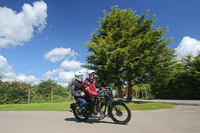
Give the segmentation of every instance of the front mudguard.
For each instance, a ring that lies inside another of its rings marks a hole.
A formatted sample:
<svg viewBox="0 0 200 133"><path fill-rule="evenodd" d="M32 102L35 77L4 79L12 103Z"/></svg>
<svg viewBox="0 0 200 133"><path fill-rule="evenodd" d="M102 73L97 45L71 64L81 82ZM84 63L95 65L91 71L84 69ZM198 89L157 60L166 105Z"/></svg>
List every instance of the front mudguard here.
<svg viewBox="0 0 200 133"><path fill-rule="evenodd" d="M124 99L118 99L114 101L114 104L126 105L126 103Z"/></svg>
<svg viewBox="0 0 200 133"><path fill-rule="evenodd" d="M114 101L113 102L108 108L108 110L109 116L110 116L112 112L112 108L116 105L126 105L126 103L124 99L118 99Z"/></svg>

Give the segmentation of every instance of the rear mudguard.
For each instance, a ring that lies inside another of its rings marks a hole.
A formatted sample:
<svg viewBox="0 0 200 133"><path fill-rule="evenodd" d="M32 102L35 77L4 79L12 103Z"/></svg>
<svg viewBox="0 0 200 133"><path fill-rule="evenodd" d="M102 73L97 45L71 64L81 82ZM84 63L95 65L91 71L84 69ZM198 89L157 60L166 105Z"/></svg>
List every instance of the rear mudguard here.
<svg viewBox="0 0 200 133"><path fill-rule="evenodd" d="M70 106L71 109L73 110L77 108L78 106L79 108L79 104L77 103L72 103Z"/></svg>

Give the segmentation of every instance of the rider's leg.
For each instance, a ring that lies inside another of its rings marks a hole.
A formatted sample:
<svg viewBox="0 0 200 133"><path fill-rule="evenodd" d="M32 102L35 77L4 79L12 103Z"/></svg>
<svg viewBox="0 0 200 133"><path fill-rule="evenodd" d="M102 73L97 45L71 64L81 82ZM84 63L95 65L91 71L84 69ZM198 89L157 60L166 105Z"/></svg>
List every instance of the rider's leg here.
<svg viewBox="0 0 200 133"><path fill-rule="evenodd" d="M94 110L95 102L95 98L89 97L85 98L87 99L88 102L89 100L90 105L89 103L90 115L94 114Z"/></svg>
<svg viewBox="0 0 200 133"><path fill-rule="evenodd" d="M86 104L86 103L85 99L81 98L76 98L76 101L81 104L80 105L78 112L79 110L79 113L81 113L83 109L83 108Z"/></svg>

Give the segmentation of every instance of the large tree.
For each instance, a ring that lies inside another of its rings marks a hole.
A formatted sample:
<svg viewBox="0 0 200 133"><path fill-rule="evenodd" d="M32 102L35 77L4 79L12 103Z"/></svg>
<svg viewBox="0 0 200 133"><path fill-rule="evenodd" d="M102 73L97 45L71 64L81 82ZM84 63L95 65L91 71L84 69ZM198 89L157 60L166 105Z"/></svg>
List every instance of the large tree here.
<svg viewBox="0 0 200 133"><path fill-rule="evenodd" d="M154 69L160 63L165 66L169 66L171 61L173 57L173 50L169 49L166 45L170 42L170 38L162 39L162 36L167 32L167 28L153 28L153 24L156 20L154 16L148 17L147 11L141 16L135 14L135 11L130 9L126 10L122 10L115 6L114 5L111 12L104 11L104 18L100 20L99 24L100 24L99 28L94 32L92 34L91 40L85 44L88 48L88 51L92 53L86 57L89 64L85 66L96 70L99 78L102 82L103 80L106 85L114 82L114 85L118 86L119 92L121 92L121 86L125 84L129 87L128 96L128 100L131 100L132 85L143 82L148 81L151 75L155 73Z"/></svg>

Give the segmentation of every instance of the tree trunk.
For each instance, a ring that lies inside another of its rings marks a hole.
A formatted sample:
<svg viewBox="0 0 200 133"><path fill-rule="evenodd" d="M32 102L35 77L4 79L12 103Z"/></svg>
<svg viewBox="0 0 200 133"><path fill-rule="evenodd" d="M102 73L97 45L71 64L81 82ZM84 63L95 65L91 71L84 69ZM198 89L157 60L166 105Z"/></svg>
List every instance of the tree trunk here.
<svg viewBox="0 0 200 133"><path fill-rule="evenodd" d="M132 84L130 80L128 82L128 95L127 100L128 102L132 101Z"/></svg>
<svg viewBox="0 0 200 133"><path fill-rule="evenodd" d="M119 98L123 98L122 89L121 84L119 82L117 86L118 86L118 88Z"/></svg>

